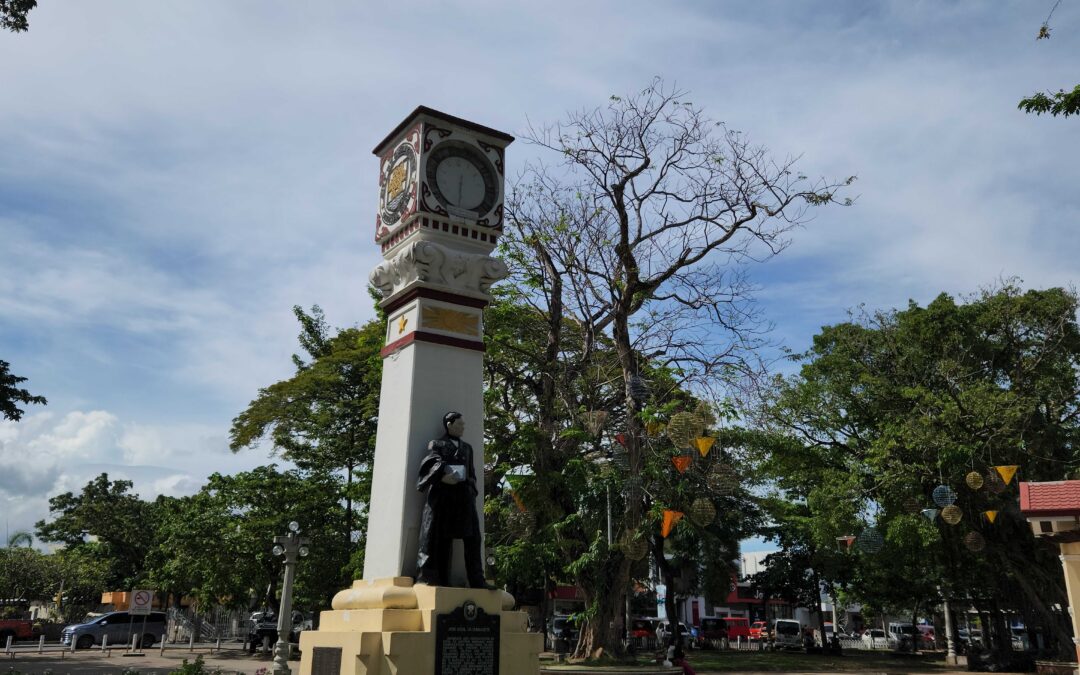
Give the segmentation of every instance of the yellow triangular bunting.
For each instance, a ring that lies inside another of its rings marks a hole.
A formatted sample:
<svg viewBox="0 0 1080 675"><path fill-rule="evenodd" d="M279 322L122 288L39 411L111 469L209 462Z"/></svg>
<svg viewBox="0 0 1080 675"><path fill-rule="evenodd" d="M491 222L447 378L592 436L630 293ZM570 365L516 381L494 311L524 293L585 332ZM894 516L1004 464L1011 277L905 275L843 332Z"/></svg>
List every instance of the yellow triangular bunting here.
<svg viewBox="0 0 1080 675"><path fill-rule="evenodd" d="M712 437L699 437L694 441L697 448L702 457L707 456L716 439Z"/></svg>
<svg viewBox="0 0 1080 675"><path fill-rule="evenodd" d="M994 468L1000 476L1005 484L1009 485L1019 467L1016 465L1000 465L994 467Z"/></svg>
<svg viewBox="0 0 1080 675"><path fill-rule="evenodd" d="M997 510L988 510L983 512L989 522L992 524L995 522L998 512Z"/></svg>

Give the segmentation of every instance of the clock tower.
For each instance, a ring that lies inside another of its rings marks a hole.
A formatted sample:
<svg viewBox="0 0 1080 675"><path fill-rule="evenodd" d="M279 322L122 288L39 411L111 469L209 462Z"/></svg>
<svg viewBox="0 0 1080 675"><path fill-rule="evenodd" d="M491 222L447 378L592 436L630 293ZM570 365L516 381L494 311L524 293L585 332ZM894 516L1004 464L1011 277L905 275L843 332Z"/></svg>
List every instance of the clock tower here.
<svg viewBox="0 0 1080 675"><path fill-rule="evenodd" d="M385 260L372 271L369 279L382 295L381 305L388 315L373 479L363 579L414 576L423 496L416 489L417 472L428 442L443 435L441 420L448 410L462 413L467 423L463 439L473 447L476 477L483 477L483 309L489 301L489 285L507 275L506 265L489 255L497 243L503 226L505 151L513 136L422 106L407 117L373 151L379 158L379 205L375 220L375 237ZM452 578L464 586L461 543L456 542ZM483 490L475 503L483 525Z"/></svg>
<svg viewBox="0 0 1080 675"><path fill-rule="evenodd" d="M449 411L461 412L466 423L461 439L473 447L473 468L479 480L475 506L483 532L483 309L490 300L489 287L508 273L505 264L490 255L502 233L504 201L504 151L514 138L501 132L424 107L417 108L373 150L379 158L379 204L374 235L385 259L369 274L387 316L379 413L363 576L334 597L331 610L321 611L319 630L301 632L301 675L450 675L457 672L537 675L542 636L527 631L527 614L513 610L514 598L506 591L466 587L461 540L455 541L449 586L414 584L423 497L417 490L419 468L430 441L444 436L443 417Z"/></svg>

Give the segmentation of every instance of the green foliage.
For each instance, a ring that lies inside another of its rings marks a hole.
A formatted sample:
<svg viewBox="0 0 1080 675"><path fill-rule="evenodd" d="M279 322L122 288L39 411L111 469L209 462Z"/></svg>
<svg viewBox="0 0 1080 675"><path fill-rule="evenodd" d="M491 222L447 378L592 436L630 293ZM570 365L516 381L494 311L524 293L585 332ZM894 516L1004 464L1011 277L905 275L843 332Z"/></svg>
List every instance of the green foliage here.
<svg viewBox="0 0 1080 675"><path fill-rule="evenodd" d="M230 605L247 608L277 601L274 590L282 574L282 558L271 555L273 537L286 532L289 521L300 522L304 536L310 538L312 554L298 564L294 595L297 607L316 608L326 606L333 594L349 581L341 574L349 555L344 535L344 511L338 497L341 491L340 478L323 474L310 474L296 470L280 471L272 465L229 476L214 473L198 494L164 503L157 540L148 558L152 582L162 588L197 598L201 603Z"/></svg>
<svg viewBox="0 0 1080 675"><path fill-rule="evenodd" d="M0 549L0 598L24 599L28 601L50 600L57 580L57 572L54 558L43 554L30 548L17 548L10 547Z"/></svg>
<svg viewBox="0 0 1080 675"><path fill-rule="evenodd" d="M182 666L171 671L169 675L221 675L222 671L220 668L210 669L205 666L203 655L198 655L194 662L190 662L186 659L182 659Z"/></svg>
<svg viewBox="0 0 1080 675"><path fill-rule="evenodd" d="M9 372L9 362L0 360L0 415L4 419L15 421L20 420L24 411L15 404L39 404L43 405L47 403L44 397L30 394L27 390L16 386L26 381L26 377L19 377ZM5 0L0 0L0 23L4 20L3 13Z"/></svg>
<svg viewBox="0 0 1080 675"><path fill-rule="evenodd" d="M107 563L109 570L105 580L108 589L130 588L143 577L143 564L151 539L145 533L154 531L158 509L129 492L134 484L126 480L110 481L107 474L103 473L88 483L78 495L68 492L49 499L52 521L43 520L36 523L37 535L42 541L61 543L65 548Z"/></svg>
<svg viewBox="0 0 1080 675"><path fill-rule="evenodd" d="M1070 91L1060 90L1056 92L1038 92L1020 101L1018 105L1018 109L1038 115L1045 113L1055 116L1069 117L1071 115L1080 115L1080 84Z"/></svg>
<svg viewBox="0 0 1080 675"><path fill-rule="evenodd" d="M302 327L298 340L307 356L293 355L296 374L259 391L258 397L234 419L230 433L230 447L234 452L257 446L265 437L271 441L274 451L311 474L344 474L344 480L334 491L345 503L346 526L341 534L346 548L353 548L353 533L366 531L366 514L357 519L354 503L367 501L370 494L370 479L377 425L382 363L380 353L384 338L384 323L374 320L358 328L346 328L331 332L318 305L307 313L297 306L293 311Z"/></svg>
<svg viewBox="0 0 1080 675"><path fill-rule="evenodd" d="M882 313L824 328L804 356L800 374L781 383L765 414L773 429L788 435L764 466L784 495L804 499L810 521L787 523L804 531L804 539L825 550L834 537L856 534L874 524L884 533L885 547L878 553L852 552L849 568L853 577L833 577L860 601L906 605L933 596L938 585L949 595L973 598L1009 598L1047 624L1058 621L1048 608L1065 600L1058 566L1046 541L1036 540L1015 507L1015 486L1001 493L964 487L965 475L974 469L985 475L994 465L1017 464L1023 480L1062 480L1080 464L1080 402L1077 397L1080 368L1080 332L1076 323L1077 297L1062 289L1022 291L1012 284L959 303L943 294L924 308L910 302L906 310ZM926 522L917 511L931 505L931 491L941 483L955 489L964 520L960 526ZM988 542L984 552L972 553L961 542L968 531L979 532ZM1002 512L993 526L981 514L988 508Z"/></svg>
<svg viewBox="0 0 1080 675"><path fill-rule="evenodd" d="M8 30L12 32L25 32L28 28L27 13L37 6L37 0L0 0L0 28Z"/></svg>

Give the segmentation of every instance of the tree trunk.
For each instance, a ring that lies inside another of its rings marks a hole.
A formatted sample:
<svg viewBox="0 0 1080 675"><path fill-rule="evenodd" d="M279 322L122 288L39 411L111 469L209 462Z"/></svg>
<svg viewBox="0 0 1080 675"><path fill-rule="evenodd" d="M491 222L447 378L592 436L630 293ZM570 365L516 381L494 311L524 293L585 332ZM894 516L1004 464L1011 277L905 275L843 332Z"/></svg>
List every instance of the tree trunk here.
<svg viewBox="0 0 1080 675"><path fill-rule="evenodd" d="M608 587L587 588L589 582L581 579L578 586L583 589L587 606L595 608L595 612L583 625L574 654L575 658L589 658L599 649L603 649L604 654L614 656L622 655L623 649L622 616L627 588L618 586ZM630 561L623 557L617 568L611 576L616 580L622 578L629 578Z"/></svg>

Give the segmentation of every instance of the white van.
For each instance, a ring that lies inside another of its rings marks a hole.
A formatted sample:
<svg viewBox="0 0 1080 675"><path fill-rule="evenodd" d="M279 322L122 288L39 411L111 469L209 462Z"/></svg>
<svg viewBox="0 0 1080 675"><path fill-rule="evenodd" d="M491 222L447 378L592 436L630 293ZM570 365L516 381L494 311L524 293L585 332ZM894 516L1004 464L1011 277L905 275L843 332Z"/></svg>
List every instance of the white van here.
<svg viewBox="0 0 1080 675"><path fill-rule="evenodd" d="M789 648L800 649L803 647L802 640L802 626L800 622L796 620L786 619L779 619L774 622L773 628L774 644L775 648Z"/></svg>

